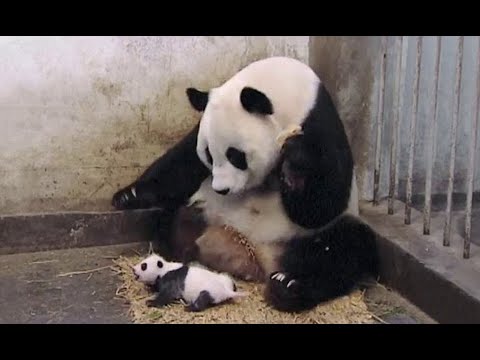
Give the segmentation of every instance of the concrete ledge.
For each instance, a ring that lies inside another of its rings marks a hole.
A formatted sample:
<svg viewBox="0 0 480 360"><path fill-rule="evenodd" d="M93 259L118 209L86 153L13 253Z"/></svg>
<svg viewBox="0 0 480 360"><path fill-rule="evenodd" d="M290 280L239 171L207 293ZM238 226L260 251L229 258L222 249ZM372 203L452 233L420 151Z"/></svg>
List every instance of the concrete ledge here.
<svg viewBox="0 0 480 360"><path fill-rule="evenodd" d="M394 215L387 215L386 203L381 203L377 206L367 203L361 203L361 217L380 234L378 243L381 255L381 275L380 282L396 290L434 319L440 323L480 323L480 252L478 246L472 244L471 253L471 258L467 260L462 258L463 239L456 233L452 238L452 244L449 248L442 245L443 223L443 217L432 218L431 225L431 235L423 235L422 213L412 209L412 225L404 225L404 203L397 202Z"/></svg>
<svg viewBox="0 0 480 360"><path fill-rule="evenodd" d="M113 245L146 241L151 241L152 237L161 229L163 211L157 208L150 210L145 210L101 212L75 212L12 216L0 216L0 255L18 253L98 246Z"/></svg>

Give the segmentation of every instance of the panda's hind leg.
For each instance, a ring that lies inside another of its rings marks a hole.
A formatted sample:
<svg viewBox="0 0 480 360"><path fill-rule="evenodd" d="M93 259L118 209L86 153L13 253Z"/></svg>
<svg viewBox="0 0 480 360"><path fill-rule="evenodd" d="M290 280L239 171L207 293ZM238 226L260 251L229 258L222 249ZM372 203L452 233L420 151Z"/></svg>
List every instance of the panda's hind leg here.
<svg viewBox="0 0 480 360"><path fill-rule="evenodd" d="M207 309L208 308L214 304L214 300L213 298L208 291L204 290L203 290L193 302L187 306L187 310L193 312L200 312Z"/></svg>
<svg viewBox="0 0 480 360"><path fill-rule="evenodd" d="M268 303L273 307L281 311L295 312L308 310L323 302L328 301L347 294L355 288L363 278L369 275L376 276L378 263L375 242L375 233L365 224L350 216L344 216L317 235L293 239L289 243L280 261L280 270L271 274L267 280L265 296Z"/></svg>

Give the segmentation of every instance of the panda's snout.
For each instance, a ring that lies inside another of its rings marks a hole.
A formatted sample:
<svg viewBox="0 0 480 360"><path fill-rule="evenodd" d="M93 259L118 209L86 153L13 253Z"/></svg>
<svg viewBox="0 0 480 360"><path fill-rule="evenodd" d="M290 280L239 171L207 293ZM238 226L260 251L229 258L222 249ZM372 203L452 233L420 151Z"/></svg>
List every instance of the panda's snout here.
<svg viewBox="0 0 480 360"><path fill-rule="evenodd" d="M137 280L139 279L139 276L136 271L135 268L132 268L132 271L134 275L136 281Z"/></svg>
<svg viewBox="0 0 480 360"><path fill-rule="evenodd" d="M218 190L214 190L219 194L224 195L228 194L230 190L229 188L224 188L226 189Z"/></svg>

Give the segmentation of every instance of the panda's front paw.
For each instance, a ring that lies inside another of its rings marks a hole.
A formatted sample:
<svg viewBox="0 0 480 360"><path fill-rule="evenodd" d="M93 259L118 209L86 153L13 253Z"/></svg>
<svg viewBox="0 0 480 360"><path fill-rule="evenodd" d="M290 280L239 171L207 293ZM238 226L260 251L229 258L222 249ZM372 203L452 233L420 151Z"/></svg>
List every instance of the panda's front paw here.
<svg viewBox="0 0 480 360"><path fill-rule="evenodd" d="M132 209L136 207L138 203L137 198L136 190L134 186L128 187L118 191L114 195L112 199L112 205L118 210Z"/></svg>
<svg viewBox="0 0 480 360"><path fill-rule="evenodd" d="M281 272L275 272L270 275L270 282L272 283L276 282L278 283L274 285L284 286L286 289L293 287L292 290L298 285L298 281L294 279L289 275L285 273Z"/></svg>
<svg viewBox="0 0 480 360"><path fill-rule="evenodd" d="M280 175L280 179L283 186L283 190L290 192L302 192L306 188L308 180L314 172L315 166L315 161L311 156L304 141L303 135L296 135L287 139L281 151L282 162Z"/></svg>
<svg viewBox="0 0 480 360"><path fill-rule="evenodd" d="M265 296L267 303L275 309L280 311L295 312L302 308L301 304L303 300L302 295L302 283L298 279L294 279L290 274L281 272L275 272L270 275L265 291Z"/></svg>

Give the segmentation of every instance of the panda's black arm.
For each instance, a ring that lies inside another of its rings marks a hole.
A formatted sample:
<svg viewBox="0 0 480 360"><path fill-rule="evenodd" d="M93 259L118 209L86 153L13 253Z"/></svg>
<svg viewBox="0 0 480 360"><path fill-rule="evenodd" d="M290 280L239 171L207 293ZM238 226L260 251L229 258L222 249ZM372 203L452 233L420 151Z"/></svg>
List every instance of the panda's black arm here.
<svg viewBox="0 0 480 360"><path fill-rule="evenodd" d="M165 153L153 162L134 182L115 193L112 199L112 204L115 208L120 210L127 209L147 208L155 206L177 206L185 201L198 190L203 180L207 178L209 174L209 169L202 163L197 154L196 149L199 126L198 123L187 135Z"/></svg>
<svg viewBox="0 0 480 360"><path fill-rule="evenodd" d="M147 300L146 305L149 307L162 307L170 304L174 302L179 299L181 294L173 288L167 280L167 282L157 279L157 280L154 286L156 293L153 299Z"/></svg>
<svg viewBox="0 0 480 360"><path fill-rule="evenodd" d="M178 269L171 271L166 274L162 278L158 276L153 286L156 295L154 299L147 301L147 305L152 307L159 307L167 305L179 299L181 299L182 295L182 291L185 285L185 279L187 275L189 269L187 266L183 266Z"/></svg>
<svg viewBox="0 0 480 360"><path fill-rule="evenodd" d="M303 134L295 135L286 140L282 148L282 158L280 171L281 183L282 201L287 213L293 221L302 226L309 228L317 228L325 225L340 214L347 208L350 195L353 172L353 158L344 127L331 98L326 89L320 85L316 104L307 117L303 125Z"/></svg>

